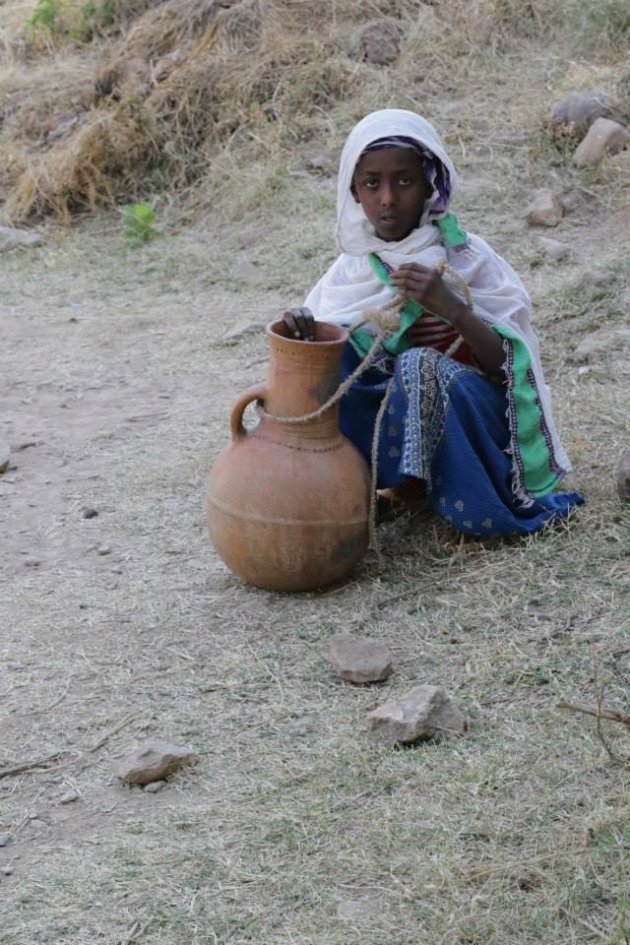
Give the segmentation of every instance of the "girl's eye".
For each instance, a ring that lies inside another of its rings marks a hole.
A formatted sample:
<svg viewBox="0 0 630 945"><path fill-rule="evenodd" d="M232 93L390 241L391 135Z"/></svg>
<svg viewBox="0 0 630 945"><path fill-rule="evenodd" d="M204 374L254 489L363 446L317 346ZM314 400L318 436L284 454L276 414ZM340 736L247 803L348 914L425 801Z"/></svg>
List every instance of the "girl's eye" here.
<svg viewBox="0 0 630 945"><path fill-rule="evenodd" d="M406 176L399 178L399 182L400 186L407 186L411 185L412 181L410 177Z"/></svg>
<svg viewBox="0 0 630 945"><path fill-rule="evenodd" d="M369 179L364 181L364 186L369 190L376 190L378 187L378 181L374 179Z"/></svg>

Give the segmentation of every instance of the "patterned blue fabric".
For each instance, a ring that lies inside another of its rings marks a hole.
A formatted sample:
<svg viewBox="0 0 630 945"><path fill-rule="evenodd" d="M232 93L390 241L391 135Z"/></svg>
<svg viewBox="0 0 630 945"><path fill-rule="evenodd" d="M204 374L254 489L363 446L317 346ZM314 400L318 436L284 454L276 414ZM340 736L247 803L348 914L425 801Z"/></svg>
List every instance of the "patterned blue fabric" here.
<svg viewBox="0 0 630 945"><path fill-rule="evenodd" d="M370 463L376 414L391 381L388 404L382 423L379 440L377 488L391 488L413 477L426 480L430 504L435 512L463 533L478 536L521 535L537 531L549 522L563 518L585 501L578 492L550 494L524 505L515 498L512 488L512 464L506 448L510 440L504 388L475 371L432 349L414 348L395 358L383 355L355 382L340 404L340 424L343 433L350 438ZM349 343L344 351L343 376L348 376L358 366L359 358Z"/></svg>

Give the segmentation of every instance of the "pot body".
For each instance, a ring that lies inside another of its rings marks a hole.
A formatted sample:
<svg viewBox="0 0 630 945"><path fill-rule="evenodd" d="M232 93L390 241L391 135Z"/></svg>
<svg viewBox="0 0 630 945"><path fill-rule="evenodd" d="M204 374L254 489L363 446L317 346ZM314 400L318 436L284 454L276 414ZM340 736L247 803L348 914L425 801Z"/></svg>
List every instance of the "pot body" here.
<svg viewBox="0 0 630 945"><path fill-rule="evenodd" d="M340 433L336 405L315 419L299 423L283 422L282 417L299 417L317 410L334 393L339 385L341 354L348 335L344 329L325 323L316 323L316 341L308 342L288 338L282 321L268 325L267 334L271 349L267 383L245 392L234 405L231 416L232 441L219 456L210 475L208 495L208 518L210 537L219 556L233 572L255 586L276 591L308 591L343 580L352 570L367 550L370 477L366 462L351 442ZM255 430L246 431L241 420L246 406L256 400L265 409Z"/></svg>

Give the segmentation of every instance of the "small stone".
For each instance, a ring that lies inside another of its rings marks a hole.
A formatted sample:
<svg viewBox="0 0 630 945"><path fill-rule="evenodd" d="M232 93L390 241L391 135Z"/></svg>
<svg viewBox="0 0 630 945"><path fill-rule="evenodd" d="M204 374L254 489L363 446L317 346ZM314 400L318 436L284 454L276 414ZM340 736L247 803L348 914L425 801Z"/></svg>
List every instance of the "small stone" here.
<svg viewBox="0 0 630 945"><path fill-rule="evenodd" d="M11 837L10 833L6 832L0 832L0 847L4 847L8 845L11 841Z"/></svg>
<svg viewBox="0 0 630 945"><path fill-rule="evenodd" d="M622 454L619 461L617 469L617 492L622 501L626 502L630 502L630 449L626 449Z"/></svg>
<svg viewBox="0 0 630 945"><path fill-rule="evenodd" d="M583 273L576 282L574 287L576 291L584 291L588 289L603 287L609 283L611 278L610 274L604 270L588 270Z"/></svg>
<svg viewBox="0 0 630 945"><path fill-rule="evenodd" d="M554 227L558 225L564 216L565 211L565 207L561 198L556 194L549 190L542 190L535 195L533 200L526 210L526 217L527 223L531 226L537 226Z"/></svg>
<svg viewBox="0 0 630 945"><path fill-rule="evenodd" d="M9 467L10 462L11 452L9 445L4 441L0 439L0 474L4 473Z"/></svg>
<svg viewBox="0 0 630 945"><path fill-rule="evenodd" d="M89 507L84 507L81 514L83 519L92 519L98 517L99 513L96 509Z"/></svg>
<svg viewBox="0 0 630 945"><path fill-rule="evenodd" d="M599 118L608 118L613 114L614 104L611 98L604 92L600 90L584 90L571 92L553 106L552 113L552 119L556 122L568 127L575 126L587 129Z"/></svg>
<svg viewBox="0 0 630 945"><path fill-rule="evenodd" d="M163 780L180 767L196 760L196 754L189 749L160 740L153 740L145 743L121 761L118 770L118 775L120 779L129 784L145 785L154 782Z"/></svg>
<svg viewBox="0 0 630 945"><path fill-rule="evenodd" d="M13 660L11 659L6 662L7 669L18 672L22 671L26 668L24 663L18 660Z"/></svg>
<svg viewBox="0 0 630 945"><path fill-rule="evenodd" d="M165 787L167 782L164 780L160 780L146 784L143 789L145 793L157 793Z"/></svg>
<svg viewBox="0 0 630 945"><path fill-rule="evenodd" d="M391 654L385 645L374 640L356 637L350 634L340 634L330 640L327 658L336 673L343 679L352 683L361 684L381 681L389 677L392 672Z"/></svg>
<svg viewBox="0 0 630 945"><path fill-rule="evenodd" d="M98 556L106 556L112 553L112 547L108 544L105 543L98 546L97 551Z"/></svg>
<svg viewBox="0 0 630 945"><path fill-rule="evenodd" d="M630 328L619 328L615 329L600 329L585 336L579 343L573 353L573 360L578 362L587 360L600 353L618 351L630 343Z"/></svg>
<svg viewBox="0 0 630 945"><path fill-rule="evenodd" d="M630 141L630 132L619 123L606 118L598 118L591 126L575 152L574 161L578 167L594 166L600 162L605 154L614 154L622 150Z"/></svg>
<svg viewBox="0 0 630 945"><path fill-rule="evenodd" d="M37 568L41 566L41 560L34 557L26 557L24 560L24 566L28 568Z"/></svg>
<svg viewBox="0 0 630 945"><path fill-rule="evenodd" d="M4 866L0 871L3 875L8 876L13 875L14 871L13 867L8 866Z"/></svg>
<svg viewBox="0 0 630 945"><path fill-rule="evenodd" d="M402 29L400 22L393 18L384 18L367 23L361 30L360 41L363 59L372 65L381 66L391 65L399 58Z"/></svg>
<svg viewBox="0 0 630 945"><path fill-rule="evenodd" d="M408 744L427 739L437 735L462 735L467 729L466 719L441 686L423 684L415 687L400 699L390 701L379 707L368 715L368 727L374 736L390 745L401 743Z"/></svg>
<svg viewBox="0 0 630 945"><path fill-rule="evenodd" d="M326 174L331 174L335 171L336 162L332 155L328 152L316 151L306 155L306 165L309 170L314 170Z"/></svg>
<svg viewBox="0 0 630 945"><path fill-rule="evenodd" d="M80 796L76 790L72 790L65 793L59 800L60 805L66 805L74 802L78 800Z"/></svg>
<svg viewBox="0 0 630 945"><path fill-rule="evenodd" d="M260 277L260 273L256 266L248 259L244 256L235 262L231 269L231 277L237 281L250 283L257 282Z"/></svg>
<svg viewBox="0 0 630 945"><path fill-rule="evenodd" d="M567 245L557 240L546 237L539 237L538 241L541 248L549 258L555 261L562 261L571 255L571 248Z"/></svg>
<svg viewBox="0 0 630 945"><path fill-rule="evenodd" d="M261 322L241 321L225 332L221 339L224 344L235 344L247 335L260 333L265 330L266 325Z"/></svg>
<svg viewBox="0 0 630 945"><path fill-rule="evenodd" d="M29 230L22 230L0 225L0 252L18 248L29 248L38 246L43 243L42 237L36 232Z"/></svg>

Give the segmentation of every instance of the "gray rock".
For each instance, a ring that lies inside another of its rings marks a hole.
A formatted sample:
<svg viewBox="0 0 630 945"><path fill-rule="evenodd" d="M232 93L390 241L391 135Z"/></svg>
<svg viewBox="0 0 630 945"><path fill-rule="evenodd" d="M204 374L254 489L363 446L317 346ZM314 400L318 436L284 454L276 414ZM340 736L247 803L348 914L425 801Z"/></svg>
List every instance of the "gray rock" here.
<svg viewBox="0 0 630 945"><path fill-rule="evenodd" d="M592 356L609 351L615 351L630 344L630 328L623 328L609 329L603 328L587 335L579 342L573 353L573 360L578 362L589 360Z"/></svg>
<svg viewBox="0 0 630 945"><path fill-rule="evenodd" d="M384 644L374 640L356 637L349 634L342 634L334 637L330 640L327 659L337 674L344 680L358 684L363 684L380 681L389 677L392 672L391 654Z"/></svg>
<svg viewBox="0 0 630 945"><path fill-rule="evenodd" d="M62 805L66 805L74 802L78 800L80 796L76 790L70 790L60 797L59 802Z"/></svg>
<svg viewBox="0 0 630 945"><path fill-rule="evenodd" d="M401 743L407 744L430 738L436 735L462 735L467 729L466 718L452 701L443 687L424 684L415 687L400 699L390 701L379 707L368 715L368 727L374 736L390 745Z"/></svg>
<svg viewBox="0 0 630 945"><path fill-rule="evenodd" d="M528 207L526 211L526 217L527 223L531 226L537 226L554 227L558 225L564 216L565 208L563 201L558 195L549 190L542 190L535 194L533 200Z"/></svg>
<svg viewBox="0 0 630 945"><path fill-rule="evenodd" d="M584 291L590 289L602 287L608 284L611 278L610 274L604 270L586 270L579 278L574 285L575 291Z"/></svg>
<svg viewBox="0 0 630 945"><path fill-rule="evenodd" d="M622 454L619 461L617 469L617 477L616 481L618 494L622 501L626 502L630 502L630 449L626 449Z"/></svg>
<svg viewBox="0 0 630 945"><path fill-rule="evenodd" d="M401 22L393 18L384 18L368 22L362 29L360 35L360 41L363 58L372 65L383 66L391 65L398 59L402 34Z"/></svg>
<svg viewBox="0 0 630 945"><path fill-rule="evenodd" d="M9 467L11 454L10 448L8 444L4 441L0 439L0 474L4 473Z"/></svg>
<svg viewBox="0 0 630 945"><path fill-rule="evenodd" d="M97 554L100 556L106 556L112 553L112 547L108 544L104 543L99 545L97 549Z"/></svg>
<svg viewBox="0 0 630 945"><path fill-rule="evenodd" d="M261 322L241 321L225 332L221 339L224 344L235 344L247 335L260 333L264 331L266 324Z"/></svg>
<svg viewBox="0 0 630 945"><path fill-rule="evenodd" d="M630 143L630 133L623 125L606 118L598 118L591 126L576 150L574 156L574 162L579 167L593 166L599 163L606 154L616 154Z"/></svg>
<svg viewBox="0 0 630 945"><path fill-rule="evenodd" d="M539 237L538 242L540 247L549 258L557 262L561 261L569 257L572 253L570 246L559 241L548 237Z"/></svg>
<svg viewBox="0 0 630 945"><path fill-rule="evenodd" d="M30 248L38 246L43 243L43 239L37 232L30 230L22 230L0 225L0 252L11 250L17 248Z"/></svg>
<svg viewBox="0 0 630 945"><path fill-rule="evenodd" d="M257 282L260 276L259 270L247 257L243 256L235 262L231 269L230 275L234 279L240 282L253 283Z"/></svg>
<svg viewBox="0 0 630 945"><path fill-rule="evenodd" d="M0 832L0 847L4 847L8 845L11 841L11 834L7 832Z"/></svg>
<svg viewBox="0 0 630 945"><path fill-rule="evenodd" d="M151 782L145 785L143 789L145 793L157 793L165 787L167 782L164 780L160 780Z"/></svg>
<svg viewBox="0 0 630 945"><path fill-rule="evenodd" d="M160 740L154 740L146 742L121 761L118 768L118 777L123 781L129 784L145 785L153 782L162 781L179 768L196 760L197 756L190 749Z"/></svg>
<svg viewBox="0 0 630 945"><path fill-rule="evenodd" d="M330 152L316 151L306 155L306 165L309 170L314 170L324 174L330 174L334 173L336 166L336 161Z"/></svg>
<svg viewBox="0 0 630 945"><path fill-rule="evenodd" d="M553 106L552 115L554 122L567 126L577 125L584 129L588 129L596 119L602 117L607 118L614 114L614 100L602 90L585 90L571 92Z"/></svg>

